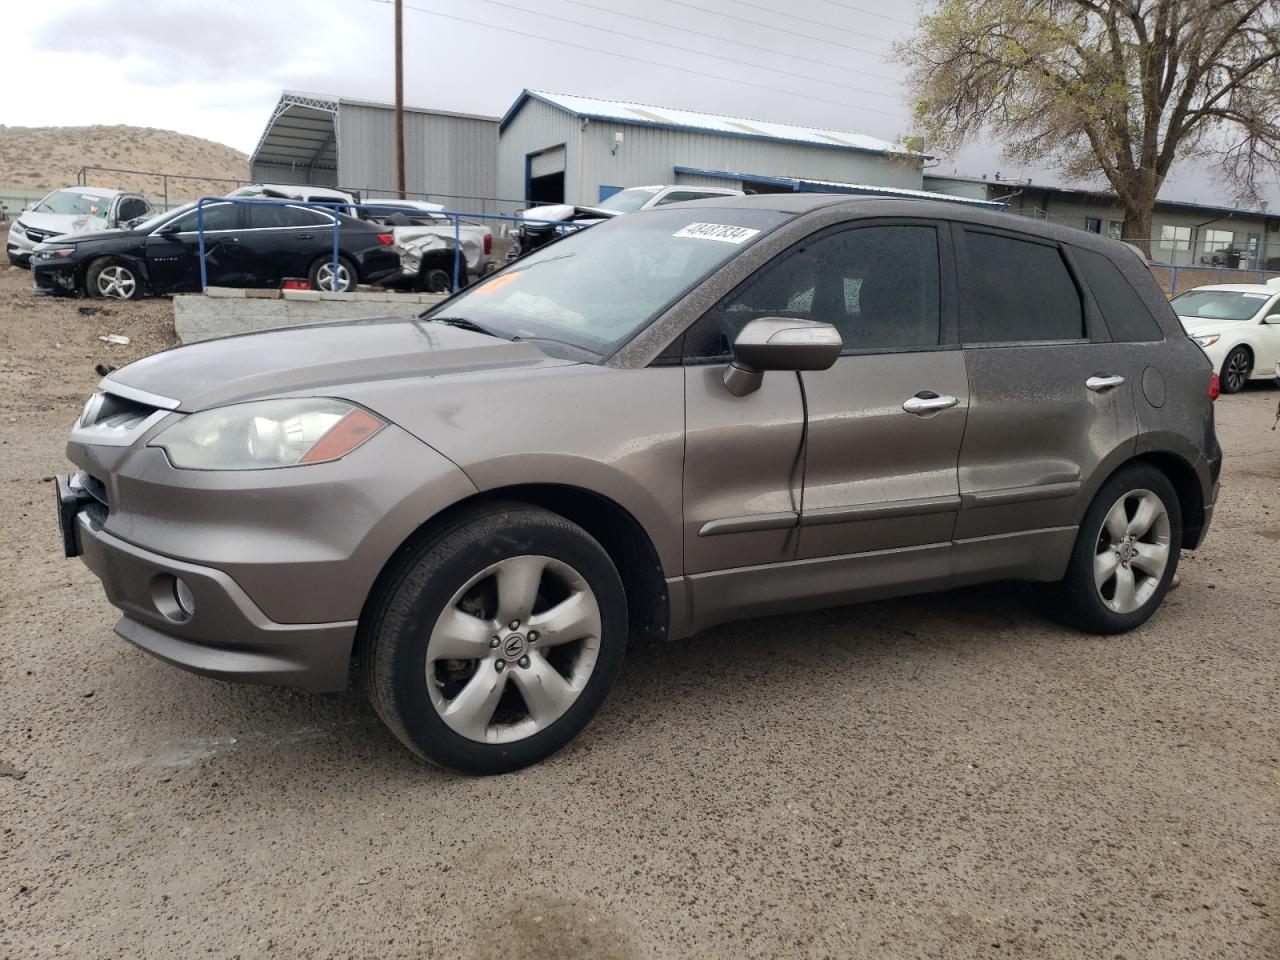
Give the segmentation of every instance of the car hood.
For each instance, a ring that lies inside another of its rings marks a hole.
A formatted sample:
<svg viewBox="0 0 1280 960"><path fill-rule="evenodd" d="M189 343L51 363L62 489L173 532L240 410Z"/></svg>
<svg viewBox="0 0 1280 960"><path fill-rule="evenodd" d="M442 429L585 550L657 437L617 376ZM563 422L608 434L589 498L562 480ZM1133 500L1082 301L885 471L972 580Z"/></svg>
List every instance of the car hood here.
<svg viewBox="0 0 1280 960"><path fill-rule="evenodd" d="M1241 321L1235 321L1193 317L1180 317L1179 318L1185 331L1192 336L1208 333L1223 333Z"/></svg>
<svg viewBox="0 0 1280 960"><path fill-rule="evenodd" d="M376 319L309 325L206 341L155 354L112 372L103 385L118 384L177 401L181 411L192 412L225 404L278 396L307 394L345 398L347 386L393 380L471 376L499 377L521 368L568 365L572 362L551 358L531 343L509 341L443 324L398 318Z"/></svg>
<svg viewBox="0 0 1280 960"><path fill-rule="evenodd" d="M107 219L86 215L41 213L27 211L18 216L18 222L24 227L28 227L56 234L98 233L108 229Z"/></svg>

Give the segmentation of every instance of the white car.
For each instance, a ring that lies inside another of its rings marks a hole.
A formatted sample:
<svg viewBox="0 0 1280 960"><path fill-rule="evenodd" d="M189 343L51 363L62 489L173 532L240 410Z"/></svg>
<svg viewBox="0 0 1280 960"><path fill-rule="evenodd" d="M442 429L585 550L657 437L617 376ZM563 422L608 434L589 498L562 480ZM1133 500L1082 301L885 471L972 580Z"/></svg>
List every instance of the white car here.
<svg viewBox="0 0 1280 960"><path fill-rule="evenodd" d="M7 240L7 252L10 263L16 266L29 266L34 248L45 240L64 235L106 230L127 226L151 216L154 212L150 203L139 194L112 189L86 186L74 186L55 190L27 208L10 227Z"/></svg>
<svg viewBox="0 0 1280 960"><path fill-rule="evenodd" d="M311 185L291 184L249 184L237 188L226 195L233 198L250 198L289 199L315 203L343 203L355 205L359 203L358 195L345 191ZM361 216L356 209L341 209L340 212L353 216Z"/></svg>
<svg viewBox="0 0 1280 960"><path fill-rule="evenodd" d="M1198 287L1175 297L1171 303L1189 336L1200 345L1219 373L1221 392L1237 393L1249 379L1269 379L1280 376L1276 366L1280 363L1280 277L1265 284L1223 284Z"/></svg>

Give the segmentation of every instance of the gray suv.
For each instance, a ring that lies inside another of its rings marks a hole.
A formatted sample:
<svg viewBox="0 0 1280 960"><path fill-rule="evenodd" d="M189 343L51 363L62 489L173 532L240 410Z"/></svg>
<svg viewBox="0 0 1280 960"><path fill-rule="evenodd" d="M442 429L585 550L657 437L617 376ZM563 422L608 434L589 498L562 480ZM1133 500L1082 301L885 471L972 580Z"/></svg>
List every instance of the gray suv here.
<svg viewBox="0 0 1280 960"><path fill-rule="evenodd" d="M1162 603L1182 551L1202 542L1214 507L1221 459L1212 421L1213 372L1134 251L1115 241L953 203L788 194L700 201L636 213L551 244L417 318L319 325L205 342L155 355L110 373L84 408L67 449L79 472L57 482L66 553L83 556L123 615L115 630L137 646L182 668L221 678L342 691L354 656L375 709L414 754L456 770L493 774L531 764L567 743L600 708L631 638L682 638L724 621L1004 579L1034 581L1050 614L1093 633L1118 633L1141 625Z"/></svg>

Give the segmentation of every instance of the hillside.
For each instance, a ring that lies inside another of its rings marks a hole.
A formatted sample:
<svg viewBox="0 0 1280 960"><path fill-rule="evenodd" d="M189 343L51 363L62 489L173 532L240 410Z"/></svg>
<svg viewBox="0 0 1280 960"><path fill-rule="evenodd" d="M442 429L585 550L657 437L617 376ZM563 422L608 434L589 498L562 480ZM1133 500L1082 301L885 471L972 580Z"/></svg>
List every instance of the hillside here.
<svg viewBox="0 0 1280 960"><path fill-rule="evenodd" d="M248 176L248 157L242 152L216 142L167 130L134 126L24 127L0 125L0 190L42 191L75 183L80 167L92 165L242 179ZM160 197L162 190L161 178L124 174L90 172L90 184L142 191L149 196ZM207 182L170 180L170 199L186 199L205 193L224 194L231 186Z"/></svg>

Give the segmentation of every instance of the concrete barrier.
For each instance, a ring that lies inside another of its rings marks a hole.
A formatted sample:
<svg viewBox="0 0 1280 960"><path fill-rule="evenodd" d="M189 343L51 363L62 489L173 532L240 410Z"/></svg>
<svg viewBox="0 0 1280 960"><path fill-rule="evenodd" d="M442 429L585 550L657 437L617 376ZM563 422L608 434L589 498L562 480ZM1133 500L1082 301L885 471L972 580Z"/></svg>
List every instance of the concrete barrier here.
<svg viewBox="0 0 1280 960"><path fill-rule="evenodd" d="M443 295L386 293L380 292L323 293L318 291L288 291L209 287L204 294L174 296L173 301L175 332L183 344L276 328L323 322L390 316L415 317L443 299Z"/></svg>

